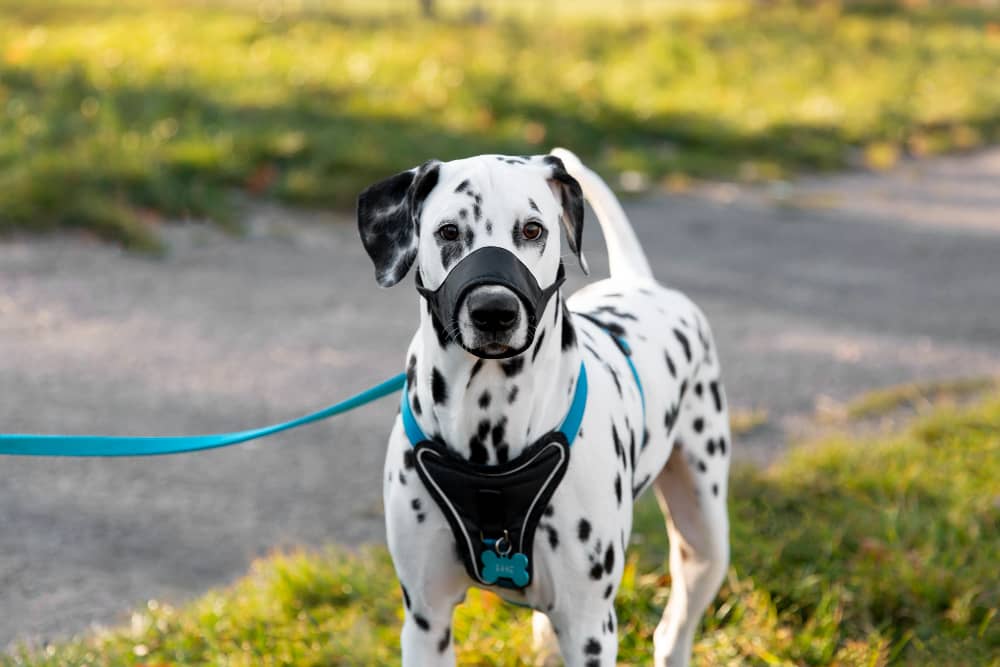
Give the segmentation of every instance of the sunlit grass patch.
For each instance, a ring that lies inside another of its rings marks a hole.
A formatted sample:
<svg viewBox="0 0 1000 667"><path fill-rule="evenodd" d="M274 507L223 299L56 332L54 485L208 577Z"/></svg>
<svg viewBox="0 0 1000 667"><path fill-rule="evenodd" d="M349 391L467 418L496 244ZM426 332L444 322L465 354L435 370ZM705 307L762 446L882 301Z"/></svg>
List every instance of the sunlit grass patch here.
<svg viewBox="0 0 1000 667"><path fill-rule="evenodd" d="M934 7L872 11L863 5L712 2L705 11L656 10L671 3L646 3L632 14L607 3L584 2L578 15L540 3L514 3L473 18L456 3L443 3L439 21L418 19L416 3L167 2L163 0L0 2L0 233L22 230L79 229L141 247L155 246L157 215L225 218L234 214L229 194L236 190L310 206L350 206L359 190L375 180L433 157L446 159L484 152L531 153L566 144L610 177L651 187L705 176L757 180L854 164L885 167L902 155L922 155L993 142L1000 128L1000 66L1000 9Z"/></svg>
<svg viewBox="0 0 1000 667"><path fill-rule="evenodd" d="M718 599L711 606L695 649L698 665L989 665L1000 651L1000 590L995 575L1000 557L1000 506L996 483L1000 475L1000 394L981 405L963 409L949 408L920 420L903 433L874 440L843 437L795 451L787 461L767 470L736 470L730 494L734 562ZM36 650L22 649L0 661L1 666L123 665L397 665L402 601L385 549L373 548L357 552L292 553L258 561L244 580L179 608L152 602L134 613L126 626ZM621 664L647 664L650 655L651 635L670 588L665 562L667 544L661 517L651 497L645 497L637 508L634 546L617 600ZM472 591L456 616L454 631L461 665L532 665L530 612L505 604L493 595Z"/></svg>

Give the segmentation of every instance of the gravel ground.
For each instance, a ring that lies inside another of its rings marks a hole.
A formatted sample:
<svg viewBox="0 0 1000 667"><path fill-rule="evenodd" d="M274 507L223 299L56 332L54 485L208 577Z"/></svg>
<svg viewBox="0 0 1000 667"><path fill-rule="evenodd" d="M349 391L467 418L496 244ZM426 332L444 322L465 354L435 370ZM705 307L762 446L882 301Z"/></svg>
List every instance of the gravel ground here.
<svg viewBox="0 0 1000 667"><path fill-rule="evenodd" d="M0 243L0 431L177 434L249 428L300 415L397 373L417 317L412 285L378 291L353 227L324 214L305 214L264 206L249 212L246 238L233 240L192 224L167 230L172 250L164 261L124 256L112 248L72 239ZM844 400L862 391L907 380L1000 373L1000 150L909 165L885 175L854 174L765 188L706 186L685 194L635 200L626 205L660 279L689 293L704 307L716 332L733 406L767 410L770 424L737 443L737 457L763 462L777 455L819 400ZM179 601L238 577L252 558L284 545L355 544L382 539L379 480L384 442L396 407L391 399L346 416L264 441L212 452L142 460L0 459L0 643L44 640L123 620L126 609L151 598ZM607 271L599 235L591 223L589 256L596 277Z"/></svg>

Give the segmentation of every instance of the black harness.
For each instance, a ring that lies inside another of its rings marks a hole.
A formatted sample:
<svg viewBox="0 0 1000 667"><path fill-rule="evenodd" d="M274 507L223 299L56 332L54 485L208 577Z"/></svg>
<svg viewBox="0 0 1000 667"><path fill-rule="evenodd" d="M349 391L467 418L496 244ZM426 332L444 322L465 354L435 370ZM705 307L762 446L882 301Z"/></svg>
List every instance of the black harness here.
<svg viewBox="0 0 1000 667"><path fill-rule="evenodd" d="M514 459L504 464L492 465L474 464L450 452L445 445L427 438L415 420L405 387L401 399L401 414L405 432L414 450L414 457L419 476L449 522L468 574L479 583L521 590L532 582L532 552L534 536L539 522L569 464L570 447L578 432L585 410L587 395L587 371L581 362L573 399L568 413L559 428L546 434Z"/></svg>
<svg viewBox="0 0 1000 667"><path fill-rule="evenodd" d="M414 449L417 471L422 481L447 518L456 539L457 547L470 577L484 584L519 589L526 587L532 580L532 559L534 535L544 511L568 467L570 447L562 433L556 431L547 435L513 460L501 465L491 466L473 464L450 453L439 443L423 440Z"/></svg>

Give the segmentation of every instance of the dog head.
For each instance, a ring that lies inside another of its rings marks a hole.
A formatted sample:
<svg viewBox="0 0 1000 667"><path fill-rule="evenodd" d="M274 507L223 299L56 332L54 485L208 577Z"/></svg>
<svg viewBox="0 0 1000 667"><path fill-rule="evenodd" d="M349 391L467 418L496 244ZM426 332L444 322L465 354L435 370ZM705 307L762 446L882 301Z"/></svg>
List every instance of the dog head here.
<svg viewBox="0 0 1000 667"><path fill-rule="evenodd" d="M528 348L534 336L534 326L546 304L530 303L531 281L544 290L560 281L561 249L560 227L564 230L569 248L587 271L580 247L583 223L583 198L579 184L567 173L561 161L553 156L515 157L488 155L447 162L431 161L370 186L359 196L357 212L361 240L374 264L378 284L386 288L399 282L416 262L419 290L424 295L442 343L456 342L475 356L492 358L512 355ZM459 264L462 268L453 275L462 285L444 284ZM445 293L445 305L435 304L435 293Z"/></svg>

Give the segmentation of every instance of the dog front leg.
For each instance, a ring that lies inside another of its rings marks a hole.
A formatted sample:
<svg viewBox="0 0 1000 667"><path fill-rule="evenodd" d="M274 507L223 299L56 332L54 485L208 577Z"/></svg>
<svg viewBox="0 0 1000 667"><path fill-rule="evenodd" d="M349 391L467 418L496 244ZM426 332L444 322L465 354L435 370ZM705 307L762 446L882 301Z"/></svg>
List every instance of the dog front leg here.
<svg viewBox="0 0 1000 667"><path fill-rule="evenodd" d="M432 666L449 667L455 665L455 659L451 629L454 604L436 610L411 602L411 608L406 609L401 637L402 657L402 667Z"/></svg>
<svg viewBox="0 0 1000 667"><path fill-rule="evenodd" d="M597 614L580 614L581 609L594 608L585 604L581 605L566 613L557 613L550 616L558 639L561 655L567 667L614 667L617 663L618 640L617 635L617 620L613 604L605 600L601 601L608 606L605 610Z"/></svg>

